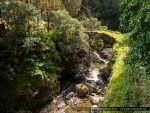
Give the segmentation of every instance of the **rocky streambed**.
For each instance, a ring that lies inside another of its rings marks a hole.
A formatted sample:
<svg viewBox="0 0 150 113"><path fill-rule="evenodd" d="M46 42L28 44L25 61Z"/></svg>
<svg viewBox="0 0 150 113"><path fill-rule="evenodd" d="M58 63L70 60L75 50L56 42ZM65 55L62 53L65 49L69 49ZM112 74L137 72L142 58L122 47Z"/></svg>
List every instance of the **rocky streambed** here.
<svg viewBox="0 0 150 113"><path fill-rule="evenodd" d="M110 74L110 71L109 66L112 53L112 48L105 48L99 52L95 51L92 51L90 56L92 57L91 60L92 58L91 64L89 68L84 71L86 71L86 75L83 79L73 83L68 83L70 84L67 88L63 87L63 89L59 95L53 99L53 101L45 106L45 107L39 110L36 110L34 113L94 113L94 107L100 107L102 102L105 101L105 92L107 88L108 78ZM33 112L21 110L17 112L15 113L31 113Z"/></svg>
<svg viewBox="0 0 150 113"><path fill-rule="evenodd" d="M101 103L105 100L104 93L107 88L107 84L108 82L107 78L108 78L110 72L109 67L110 58L112 50L111 48L105 48L107 49L103 49L100 54L96 51L93 51L92 53L96 58L96 60L93 60L89 69L87 70L87 74L84 80L74 83L64 90L55 98L54 98L52 102L43 108L40 112L41 113L93 113L95 112L91 109L94 107L97 107L101 105Z"/></svg>

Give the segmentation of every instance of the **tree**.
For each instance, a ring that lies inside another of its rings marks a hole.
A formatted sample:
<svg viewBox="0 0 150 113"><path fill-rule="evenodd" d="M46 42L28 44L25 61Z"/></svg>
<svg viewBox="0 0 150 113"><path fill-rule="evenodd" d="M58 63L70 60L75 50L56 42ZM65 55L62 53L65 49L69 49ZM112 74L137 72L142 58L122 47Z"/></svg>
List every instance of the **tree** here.
<svg viewBox="0 0 150 113"><path fill-rule="evenodd" d="M95 30L102 29L107 29L107 27L106 26L102 26L100 20L99 22L97 18L89 17L91 18L88 18L82 21L83 25L87 31L93 32L91 31Z"/></svg>
<svg viewBox="0 0 150 113"><path fill-rule="evenodd" d="M49 32L49 15L50 11L52 11L59 10L63 8L63 5L61 0L49 0L51 1L47 0L43 0L41 1L40 2L40 9L44 14L45 18L46 16L47 25L47 29Z"/></svg>
<svg viewBox="0 0 150 113"><path fill-rule="evenodd" d="M118 29L119 27L119 14L120 16L119 9L119 4L121 0L84 0L83 6L82 10L84 10L81 12L85 12L86 15L93 14L93 17L95 17L102 21L104 24L111 28ZM87 13L90 12L92 13Z"/></svg>
<svg viewBox="0 0 150 113"><path fill-rule="evenodd" d="M72 80L76 80L84 77L84 74L83 69L79 69L82 68L83 68L89 64L86 62L83 56L89 54L89 50L88 35L84 33L85 31L85 30L80 21L74 18L72 18L66 10L59 10L57 11L52 11L50 15L51 29L55 30L54 31L53 41L55 42L56 46L56 50L58 50L60 52L62 60L62 64L63 70L62 69L63 76L61 76ZM84 61L85 61L87 65L83 65ZM85 55L80 55L83 54ZM90 60L89 61L90 63Z"/></svg>
<svg viewBox="0 0 150 113"><path fill-rule="evenodd" d="M19 35L19 33L23 34L27 33L28 29L28 22L31 16L35 15L36 11L34 7L31 5L23 3L25 2L21 2L17 0L15 1L7 1L3 3L0 4L1 13L1 17L6 21L8 28L9 29L14 30L17 34L17 31ZM8 27L12 26L11 27L11 28Z"/></svg>
<svg viewBox="0 0 150 113"><path fill-rule="evenodd" d="M0 4L0 8L2 11L2 17L6 22L9 25L7 26L3 36L0 37L0 92L1 90L0 97L0 112L4 113L5 112L12 112L21 108L24 109L33 109L46 102L52 99L53 95L55 97L59 90L59 83L57 80L57 75L61 72L60 65L61 60L60 57L59 52L55 49L55 45L51 37L53 33L49 33L42 31L38 31L28 32L28 22L34 18L32 18L35 14L34 12L36 8L31 5L31 4L23 2L17 0L15 1L11 1L5 2Z"/></svg>
<svg viewBox="0 0 150 113"><path fill-rule="evenodd" d="M51 25L51 29L53 29L56 31L54 32L56 36L54 40L56 41L56 45L57 43L60 51L61 49L61 53L62 52L64 56L67 56L67 54L73 52L77 50L79 46L86 46L88 45L87 41L88 37L84 32L85 30L81 23L81 22L76 19L72 18L67 11L63 10L60 10L56 11L52 11L50 17L51 17L50 19Z"/></svg>
<svg viewBox="0 0 150 113"><path fill-rule="evenodd" d="M66 9L70 14L72 16L77 16L81 8L83 0L64 0L64 4Z"/></svg>

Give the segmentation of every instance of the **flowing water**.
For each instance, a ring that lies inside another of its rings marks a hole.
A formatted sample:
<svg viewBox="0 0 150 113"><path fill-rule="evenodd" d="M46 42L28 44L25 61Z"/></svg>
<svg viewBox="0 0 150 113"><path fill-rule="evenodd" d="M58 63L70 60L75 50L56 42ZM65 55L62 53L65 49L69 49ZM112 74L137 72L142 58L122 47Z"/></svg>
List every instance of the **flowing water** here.
<svg viewBox="0 0 150 113"><path fill-rule="evenodd" d="M86 77L86 80L96 81L100 80L98 78L99 70L100 69L96 68L92 70L91 71L89 77Z"/></svg>
<svg viewBox="0 0 150 113"><path fill-rule="evenodd" d="M95 54L99 61L103 61L106 65L107 63L108 65L109 61L104 59L100 57L98 53L95 51L92 53Z"/></svg>
<svg viewBox="0 0 150 113"><path fill-rule="evenodd" d="M107 66L108 66L109 61L106 60L101 58L97 52L95 50L93 53L97 58L98 60L104 62L102 63L98 63L96 62L91 64L91 68L90 66L89 71L90 72L87 76L84 81L79 81L75 83L74 83L60 93L54 101L46 107L47 108L43 110L39 113L88 113L90 112L90 108L94 105L91 103L91 99L88 96L83 98L77 96L75 97L74 98L76 101L76 103L72 105L70 105L66 104L66 95L70 93L68 92L74 92L74 89L75 85L76 85L83 82L83 83L86 82L89 84L94 83L100 82L100 83L104 82L104 81L100 75L100 69L102 69ZM89 107L89 110L78 110L79 107L83 108L85 107ZM58 111L49 110L50 108L48 107L53 107L51 106L55 106L51 109L58 108ZM70 99L73 99L71 100L69 101L74 101L73 98ZM57 103L59 105L54 105ZM97 84L96 86L98 86ZM50 111L47 111L48 110Z"/></svg>

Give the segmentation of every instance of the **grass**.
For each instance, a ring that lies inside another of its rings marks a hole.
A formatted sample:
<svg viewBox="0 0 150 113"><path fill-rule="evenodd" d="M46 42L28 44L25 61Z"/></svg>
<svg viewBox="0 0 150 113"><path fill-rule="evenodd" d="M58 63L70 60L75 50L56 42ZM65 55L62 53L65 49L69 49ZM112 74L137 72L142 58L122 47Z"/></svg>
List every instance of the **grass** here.
<svg viewBox="0 0 150 113"><path fill-rule="evenodd" d="M140 106L139 95L140 97L139 88L139 87L136 83L135 85L135 80L134 76L133 71L129 65L125 63L125 58L127 58L128 54L128 53L130 50L130 48L128 46L128 40L124 37L126 36L118 32L115 32L107 30L98 30L96 31L92 31L94 32L103 33L115 38L116 39L116 43L113 48L113 49L115 56L115 63L112 68L112 71L108 86L108 88L106 91L105 100L103 104L101 105L104 107L135 107ZM119 113L122 111L104 111L104 113ZM126 112L122 112L125 113L131 113L128 111Z"/></svg>

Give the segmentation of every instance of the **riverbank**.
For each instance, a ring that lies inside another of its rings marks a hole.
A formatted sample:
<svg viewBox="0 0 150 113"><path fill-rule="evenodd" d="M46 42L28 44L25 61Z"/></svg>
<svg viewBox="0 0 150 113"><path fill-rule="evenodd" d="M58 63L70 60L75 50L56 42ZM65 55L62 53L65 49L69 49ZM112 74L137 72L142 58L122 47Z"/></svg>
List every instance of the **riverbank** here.
<svg viewBox="0 0 150 113"><path fill-rule="evenodd" d="M125 63L125 59L127 58L128 53L130 50L129 46L128 45L128 39L124 36L118 35L118 37L117 39L122 39L118 41L117 42L113 48L115 55L115 63L112 68L111 78L110 78L109 82L108 89L106 92L105 100L103 104L101 105L104 107L132 107L139 106L139 88L135 80L135 77L133 73L132 72L130 65L129 65ZM111 111L107 111L107 113L119 113L117 111L113 112ZM122 37L120 38L119 38L120 36Z"/></svg>
<svg viewBox="0 0 150 113"><path fill-rule="evenodd" d="M91 108L96 106L105 107L127 107L125 106L133 107L138 106L139 100L137 99L139 95L139 89L136 85L135 79L131 72L130 66L125 63L125 60L127 56L130 49L128 46L128 41L126 37L122 34L118 32L109 31L103 30L99 31L93 31L102 34L106 34L114 38L116 41L112 49L113 55L113 59L110 59L115 61L115 63L112 68L111 76L109 76L108 80L109 82L107 87L106 83L103 87L99 87L99 94L93 92L89 95L87 92L83 97L78 96L77 92L74 90L75 86L81 83L84 85L83 91L87 87L85 83L82 82L73 84L69 89L68 92L64 92L67 93L61 97L57 96L60 97L56 99L50 104L49 104L40 111L40 113L45 113L52 112L56 110L60 110L55 113L71 113L69 112L76 113L87 113L91 112L89 108L89 110L82 110L77 108L83 107L87 107ZM99 75L99 73L102 67L105 67L104 63L103 65L94 61L94 65L90 67L90 75L92 75L92 77L91 78L87 76L88 80L89 78L95 81L99 80L100 79L96 77L101 75ZM106 64L109 62L101 58L97 52L93 51L93 54L100 60ZM98 101L100 100L100 97L102 101ZM82 86L81 89L82 91Z"/></svg>

